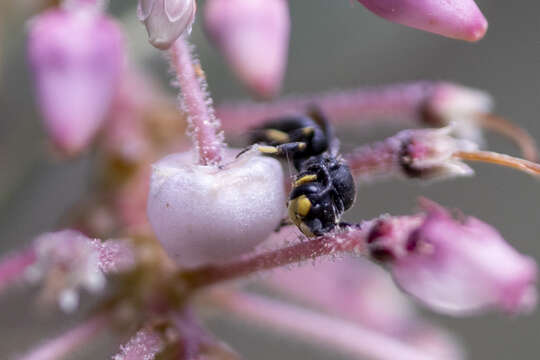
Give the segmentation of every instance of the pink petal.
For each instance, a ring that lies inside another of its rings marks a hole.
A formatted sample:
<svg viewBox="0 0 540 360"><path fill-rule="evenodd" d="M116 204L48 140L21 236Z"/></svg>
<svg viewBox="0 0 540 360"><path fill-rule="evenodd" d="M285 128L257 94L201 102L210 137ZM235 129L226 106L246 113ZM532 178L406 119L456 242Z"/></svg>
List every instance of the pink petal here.
<svg viewBox="0 0 540 360"><path fill-rule="evenodd" d="M485 35L488 25L487 21L473 0L359 0L364 6L376 14L390 21L415 28L439 34L447 37L470 41L478 41Z"/></svg>

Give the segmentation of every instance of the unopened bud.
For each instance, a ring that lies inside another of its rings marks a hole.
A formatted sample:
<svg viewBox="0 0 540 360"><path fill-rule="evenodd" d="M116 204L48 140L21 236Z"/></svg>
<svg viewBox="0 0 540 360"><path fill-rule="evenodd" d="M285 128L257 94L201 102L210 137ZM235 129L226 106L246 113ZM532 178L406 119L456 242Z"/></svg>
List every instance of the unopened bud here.
<svg viewBox="0 0 540 360"><path fill-rule="evenodd" d="M139 0L138 9L138 14L139 20L145 24L148 34L150 43L157 48L163 50L168 49L185 31L189 32L192 24L194 20L197 6L195 0Z"/></svg>
<svg viewBox="0 0 540 360"><path fill-rule="evenodd" d="M190 152L170 155L153 165L147 211L150 222L155 233L168 255L182 267L192 267L208 263L222 262L252 250L257 245L266 239L278 225L285 212L286 196L283 184L283 171L279 162L275 159L248 152L236 159L233 158L238 151L229 150L226 155L231 162L221 167L206 166L194 164L194 154Z"/></svg>
<svg viewBox="0 0 540 360"><path fill-rule="evenodd" d="M43 117L46 129L52 142L61 150L70 154L82 151L92 140L101 127L108 112L122 72L124 51L123 36L117 24L104 14L89 7L69 10L63 9L48 11L36 17L30 24L28 51L29 61L35 77L36 94Z"/></svg>
<svg viewBox="0 0 540 360"><path fill-rule="evenodd" d="M382 218L374 225L369 244L370 249L384 249L393 256L382 259L389 267L397 284L404 290L432 309L454 315L464 315L494 308L510 312L528 311L535 305L536 297L535 287L537 268L533 260L516 252L501 236L496 230L489 225L473 217L456 220L443 208L433 203L424 201L425 215L417 217L391 218ZM378 231L382 227L385 231Z"/></svg>
<svg viewBox="0 0 540 360"><path fill-rule="evenodd" d="M288 48L290 23L288 7L288 2L284 0L208 0L205 6L205 28L213 41L241 81L251 90L260 96L271 97L279 91L286 67Z"/></svg>
<svg viewBox="0 0 540 360"><path fill-rule="evenodd" d="M436 0L359 0L360 3L379 16L393 22L452 38L470 41L478 41L485 35L488 25L487 21L473 0L448 0L444 1Z"/></svg>

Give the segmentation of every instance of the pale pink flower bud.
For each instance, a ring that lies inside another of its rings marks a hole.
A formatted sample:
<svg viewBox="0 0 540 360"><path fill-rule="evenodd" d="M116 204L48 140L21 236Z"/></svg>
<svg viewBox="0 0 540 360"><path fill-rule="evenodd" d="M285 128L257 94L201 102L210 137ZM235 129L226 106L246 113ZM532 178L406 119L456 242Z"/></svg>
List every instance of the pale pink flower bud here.
<svg viewBox="0 0 540 360"><path fill-rule="evenodd" d="M138 14L139 20L145 24L148 34L150 43L155 47L162 50L167 50L185 31L190 32L192 24L194 20L197 6L195 0L139 0L138 9Z"/></svg>
<svg viewBox="0 0 540 360"><path fill-rule="evenodd" d="M280 89L286 66L288 49L290 23L288 7L288 2L284 0L208 0L205 6L205 28L211 39L219 49L240 80L251 90L260 96L267 97L275 95Z"/></svg>
<svg viewBox="0 0 540 360"><path fill-rule="evenodd" d="M360 3L379 16L393 22L419 29L439 34L447 37L470 41L475 41L479 40L483 37L487 30L488 25L487 21L473 0L359 0Z"/></svg>
<svg viewBox="0 0 540 360"><path fill-rule="evenodd" d="M101 127L109 110L114 93L118 84L123 64L123 36L117 24L108 17L99 12L87 7L83 7L77 10L60 9L48 11L36 17L30 25L28 51L29 61L35 76L36 94L48 134L54 144L61 150L68 153L75 153L84 149L92 140Z"/></svg>
<svg viewBox="0 0 540 360"><path fill-rule="evenodd" d="M147 211L150 222L155 233L168 255L181 266L188 267L228 260L251 250L269 236L285 214L286 195L283 183L283 171L279 162L275 159L248 152L236 159L233 157L239 150L230 150L225 153L229 161L234 160L220 167L198 165L194 163L194 153L190 152L170 155L153 165Z"/></svg>
<svg viewBox="0 0 540 360"><path fill-rule="evenodd" d="M535 305L536 297L535 285L537 269L533 260L518 253L508 245L497 231L487 224L473 217L467 217L459 221L452 218L449 213L437 205L430 203L426 205L427 214L420 221L419 225L406 224L408 220L381 219L373 228L368 240L371 253L388 264L395 280L400 287L426 305L437 311L454 315L464 315L484 310L495 308L510 312L528 311Z"/></svg>

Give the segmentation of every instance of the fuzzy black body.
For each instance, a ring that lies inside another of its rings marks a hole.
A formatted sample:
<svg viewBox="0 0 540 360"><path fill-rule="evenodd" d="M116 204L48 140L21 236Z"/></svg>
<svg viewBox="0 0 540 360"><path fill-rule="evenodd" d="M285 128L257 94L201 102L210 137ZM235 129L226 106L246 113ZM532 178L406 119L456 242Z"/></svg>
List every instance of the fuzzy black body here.
<svg viewBox="0 0 540 360"><path fill-rule="evenodd" d="M289 218L305 235L310 237L322 235L332 230L340 224L342 214L354 204L356 193L354 181L349 168L341 159L337 151L338 143L333 134L333 130L324 116L318 111L312 111L307 115L270 120L254 131L253 142L269 144L271 148L264 148L263 152L292 160L298 173L288 200Z"/></svg>

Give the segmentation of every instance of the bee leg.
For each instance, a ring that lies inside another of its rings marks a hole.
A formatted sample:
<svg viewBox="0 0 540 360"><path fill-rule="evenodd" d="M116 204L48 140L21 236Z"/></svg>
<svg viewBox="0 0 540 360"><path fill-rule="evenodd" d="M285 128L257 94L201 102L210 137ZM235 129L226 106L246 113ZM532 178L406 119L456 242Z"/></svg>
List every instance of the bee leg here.
<svg viewBox="0 0 540 360"><path fill-rule="evenodd" d="M276 227L274 230L274 232L278 232L284 227L288 226L293 225L292 221L288 218L283 218L280 222Z"/></svg>
<svg viewBox="0 0 540 360"><path fill-rule="evenodd" d="M292 142L290 143L283 144L276 146L260 145L256 145L257 150L264 154L272 155L281 157L286 156L293 156L297 153L303 151L308 145L304 142Z"/></svg>
<svg viewBox="0 0 540 360"><path fill-rule="evenodd" d="M245 153L251 150L256 145L251 145L247 147L240 151L235 157L236 158L238 158Z"/></svg>
<svg viewBox="0 0 540 360"><path fill-rule="evenodd" d="M322 235L324 235L325 232L323 228L323 225L320 219L316 218L315 218L305 221L304 221L300 224L299 228L306 236L310 237L314 237Z"/></svg>

